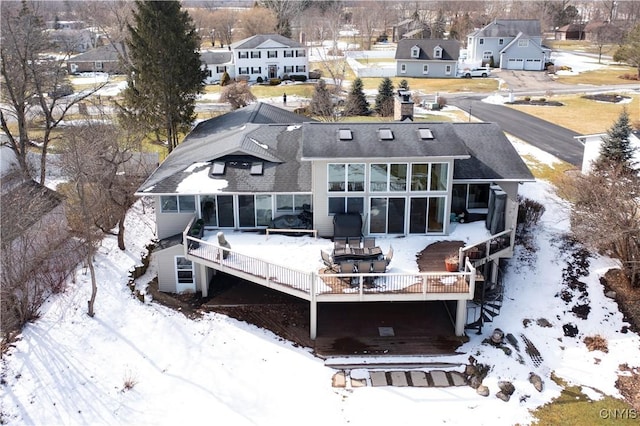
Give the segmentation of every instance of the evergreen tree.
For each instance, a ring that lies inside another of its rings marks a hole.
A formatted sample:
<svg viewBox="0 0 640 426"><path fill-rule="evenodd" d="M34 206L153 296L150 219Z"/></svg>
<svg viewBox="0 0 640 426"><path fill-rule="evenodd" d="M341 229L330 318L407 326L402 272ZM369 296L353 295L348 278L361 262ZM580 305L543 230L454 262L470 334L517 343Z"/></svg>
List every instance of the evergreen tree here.
<svg viewBox="0 0 640 426"><path fill-rule="evenodd" d="M595 164L596 169L600 169L609 165L615 164L619 165L625 170L630 171L634 169L634 165L633 158L635 149L631 146L629 137L632 131L629 121L629 116L626 107L621 113L618 119L611 128L607 131L607 135L602 138L602 144L600 150L600 156Z"/></svg>
<svg viewBox="0 0 640 426"><path fill-rule="evenodd" d="M195 117L195 98L202 90L206 71L202 69L198 48L200 41L189 13L181 9L180 1L160 1L136 0L136 10L133 15L135 26L128 25L129 37L127 41L129 49L129 81L124 93L123 117L134 119L138 124L146 126L160 138L166 139L169 152L178 145L179 133L188 131Z"/></svg>
<svg viewBox="0 0 640 426"><path fill-rule="evenodd" d="M402 79L399 83L399 89L406 90L410 90L408 81L406 79Z"/></svg>
<svg viewBox="0 0 640 426"><path fill-rule="evenodd" d="M354 116L367 115L369 111L369 104L363 91L363 81L358 77L353 82L345 103L345 107L343 113L346 116Z"/></svg>
<svg viewBox="0 0 640 426"><path fill-rule="evenodd" d="M310 102L310 107L311 113L322 121L333 121L337 118L330 93L326 86L325 80L319 80L316 86Z"/></svg>
<svg viewBox="0 0 640 426"><path fill-rule="evenodd" d="M394 87L392 82L389 77L385 77L381 82L378 88L378 93L375 100L375 109L378 114L385 117L393 114L394 92Z"/></svg>

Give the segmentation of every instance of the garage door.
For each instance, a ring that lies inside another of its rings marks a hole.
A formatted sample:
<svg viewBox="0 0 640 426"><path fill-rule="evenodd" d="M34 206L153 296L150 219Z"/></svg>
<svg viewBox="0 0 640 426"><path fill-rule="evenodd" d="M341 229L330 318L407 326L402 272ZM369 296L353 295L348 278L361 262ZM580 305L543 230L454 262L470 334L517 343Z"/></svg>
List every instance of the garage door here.
<svg viewBox="0 0 640 426"><path fill-rule="evenodd" d="M534 70L539 71L543 69L541 59L526 59L524 66L525 71L526 70Z"/></svg>
<svg viewBox="0 0 640 426"><path fill-rule="evenodd" d="M523 70L524 68L524 60L520 58L510 58L507 65L507 69L518 70Z"/></svg>

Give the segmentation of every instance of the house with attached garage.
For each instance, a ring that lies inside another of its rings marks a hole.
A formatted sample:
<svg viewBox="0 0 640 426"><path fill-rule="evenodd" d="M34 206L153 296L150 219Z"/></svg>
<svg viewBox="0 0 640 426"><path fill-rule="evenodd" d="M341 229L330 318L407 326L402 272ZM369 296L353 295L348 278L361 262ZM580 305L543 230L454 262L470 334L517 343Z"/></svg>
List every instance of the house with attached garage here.
<svg viewBox="0 0 640 426"><path fill-rule="evenodd" d="M218 50L214 51L202 51L200 54L200 58L202 63L202 67L206 72L204 83L207 84L216 84L220 82L224 73L227 72L231 79L235 79L235 65L233 61L233 53L230 51L225 51Z"/></svg>
<svg viewBox="0 0 640 426"><path fill-rule="evenodd" d="M502 69L541 71L545 69L545 64L549 61L551 50L542 44L543 37L538 20L502 20L496 19L485 27L467 35L467 62L498 67Z"/></svg>
<svg viewBox="0 0 640 426"><path fill-rule="evenodd" d="M412 77L437 78L456 77L460 48L458 41L454 40L430 39L403 39L398 42L395 57L397 69L396 70L396 76L401 77Z"/></svg>
<svg viewBox="0 0 640 426"><path fill-rule="evenodd" d="M437 300L456 303L456 335L462 335L466 324L468 301L473 300L478 271L482 271L484 280L496 283L500 259L512 256L518 208L518 185L534 177L496 123L415 122L410 120L389 122L346 123L319 122L265 103L256 103L200 123L139 188L136 195L154 199L158 243L152 257L157 266L159 290L167 292L201 292L205 298L218 270L311 301L311 337L315 336L317 302ZM462 221L485 221L488 238L472 247L459 248L461 270L445 277L443 272L384 275L387 290L365 288L362 275L359 293L329 285L331 277L324 273L298 271L291 265L280 265L245 256L239 247L223 249L224 245L208 241L202 234L265 231L279 218L303 213L311 218L311 231L324 240L334 238L337 218L359 218L355 236L379 237L446 236ZM466 261L472 248L484 254L473 264ZM399 95L403 118L411 114L403 97ZM444 287L444 280L454 285Z"/></svg>
<svg viewBox="0 0 640 426"><path fill-rule="evenodd" d="M254 83L259 78L264 81L272 79L282 79L286 76L304 76L305 79L309 77L309 71L308 50L306 46L293 40L277 34L263 34L252 36L229 45L234 57L236 77L246 79Z"/></svg>

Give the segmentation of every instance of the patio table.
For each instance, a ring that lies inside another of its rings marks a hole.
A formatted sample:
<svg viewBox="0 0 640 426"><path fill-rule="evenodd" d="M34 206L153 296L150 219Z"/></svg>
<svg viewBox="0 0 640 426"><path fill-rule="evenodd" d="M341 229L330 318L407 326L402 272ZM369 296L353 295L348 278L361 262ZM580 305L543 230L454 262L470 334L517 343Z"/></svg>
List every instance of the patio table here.
<svg viewBox="0 0 640 426"><path fill-rule="evenodd" d="M379 259L383 254L382 249L379 247L362 248L350 247L345 247L347 248L335 249L333 255L334 262L345 261L367 260L371 260L371 261Z"/></svg>

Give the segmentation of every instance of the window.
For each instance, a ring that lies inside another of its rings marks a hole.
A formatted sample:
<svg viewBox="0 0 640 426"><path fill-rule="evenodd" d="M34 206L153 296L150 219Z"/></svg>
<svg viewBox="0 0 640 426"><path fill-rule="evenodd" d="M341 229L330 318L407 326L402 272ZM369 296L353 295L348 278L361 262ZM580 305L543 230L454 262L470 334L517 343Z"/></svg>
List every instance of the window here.
<svg viewBox="0 0 640 426"><path fill-rule="evenodd" d="M518 42L518 47L527 47L529 44L529 40L527 39L519 39Z"/></svg>
<svg viewBox="0 0 640 426"><path fill-rule="evenodd" d="M419 163L415 163L411 165L411 191L444 191L447 189L448 179L448 163L421 164Z"/></svg>
<svg viewBox="0 0 640 426"><path fill-rule="evenodd" d="M306 51L304 50L297 50L296 53L296 57L306 57Z"/></svg>
<svg viewBox="0 0 640 426"><path fill-rule="evenodd" d="M411 50L411 57L413 58L417 58L419 57L419 53L420 49L417 47L413 47Z"/></svg>
<svg viewBox="0 0 640 426"><path fill-rule="evenodd" d="M268 51L267 54L267 58L276 58L278 57L277 53L279 52L275 51Z"/></svg>
<svg viewBox="0 0 640 426"><path fill-rule="evenodd" d="M93 64L95 65L95 69L100 70L104 69L103 68L103 62L99 61L97 61Z"/></svg>
<svg viewBox="0 0 640 426"><path fill-rule="evenodd" d="M304 65L297 65L296 68L296 72L306 72L306 66Z"/></svg>
<svg viewBox="0 0 640 426"><path fill-rule="evenodd" d="M483 54L483 58L484 60L488 60L491 59L492 55L492 51L484 51Z"/></svg>
<svg viewBox="0 0 640 426"><path fill-rule="evenodd" d="M281 212L302 212L306 206L309 210L311 207L311 194L277 194L276 197L276 211Z"/></svg>
<svg viewBox="0 0 640 426"><path fill-rule="evenodd" d="M284 71L285 73L289 73L294 72L294 67L292 66L284 66Z"/></svg>
<svg viewBox="0 0 640 426"><path fill-rule="evenodd" d="M451 74L452 69L451 65L446 65L445 68L445 74L449 75L450 74Z"/></svg>
<svg viewBox="0 0 640 426"><path fill-rule="evenodd" d="M370 198L370 220L369 233L377 233L404 234L405 206L406 202L405 198L380 197Z"/></svg>
<svg viewBox="0 0 640 426"><path fill-rule="evenodd" d="M484 39L480 38L482 39L479 39L479 44L482 45L484 44Z"/></svg>
<svg viewBox="0 0 640 426"><path fill-rule="evenodd" d="M423 64L423 74L428 74L429 72L429 65L425 64L424 66Z"/></svg>
<svg viewBox="0 0 640 426"><path fill-rule="evenodd" d="M251 54L251 58L259 58L257 59L261 58L261 52L259 51L252 51Z"/></svg>
<svg viewBox="0 0 640 426"><path fill-rule="evenodd" d="M371 164L370 169L370 174L369 183L371 192L385 192L406 191L407 185L407 164L401 163L397 164L391 163L393 164Z"/></svg>
<svg viewBox="0 0 640 426"><path fill-rule="evenodd" d="M160 196L161 212L166 213L182 213L195 212L195 196Z"/></svg>
<svg viewBox="0 0 640 426"><path fill-rule="evenodd" d="M401 64L401 70L400 70L402 74L406 73L406 64Z"/></svg>
<svg viewBox="0 0 640 426"><path fill-rule="evenodd" d="M244 51L245 52L242 51L238 52L238 58L240 59L244 59L248 58L248 52Z"/></svg>
<svg viewBox="0 0 640 426"><path fill-rule="evenodd" d="M364 192L365 168L365 164L328 164L328 191L333 192Z"/></svg>
<svg viewBox="0 0 640 426"><path fill-rule="evenodd" d="M207 76L208 77L212 77L213 73L212 74L212 70L208 69L206 70Z"/></svg>
<svg viewBox="0 0 640 426"><path fill-rule="evenodd" d="M434 50L434 57L437 58L442 58L442 50L441 48L437 48L435 49Z"/></svg>
<svg viewBox="0 0 640 426"><path fill-rule="evenodd" d="M329 197L328 202L329 215L344 213L355 213L364 214L364 197Z"/></svg>
<svg viewBox="0 0 640 426"><path fill-rule="evenodd" d="M249 73L249 67L239 67L238 72L241 75L245 74L246 75L250 74Z"/></svg>
<svg viewBox="0 0 640 426"><path fill-rule="evenodd" d="M499 45L503 45L504 43L504 39L500 38L499 41Z"/></svg>
<svg viewBox="0 0 640 426"><path fill-rule="evenodd" d="M282 55L286 58L290 58L294 57L294 51L292 50L288 50L290 51L284 51L284 55Z"/></svg>
<svg viewBox="0 0 640 426"><path fill-rule="evenodd" d="M177 288L178 292L184 291L186 288L193 287L195 283L194 276L194 272L193 263L185 257L181 256L175 256L175 262L176 278Z"/></svg>
<svg viewBox="0 0 640 426"><path fill-rule="evenodd" d="M251 73L254 74L261 74L261 67L251 67Z"/></svg>
<svg viewBox="0 0 640 426"><path fill-rule="evenodd" d="M224 73L227 69L227 67L225 66L217 66L216 68L216 72L219 73Z"/></svg>

